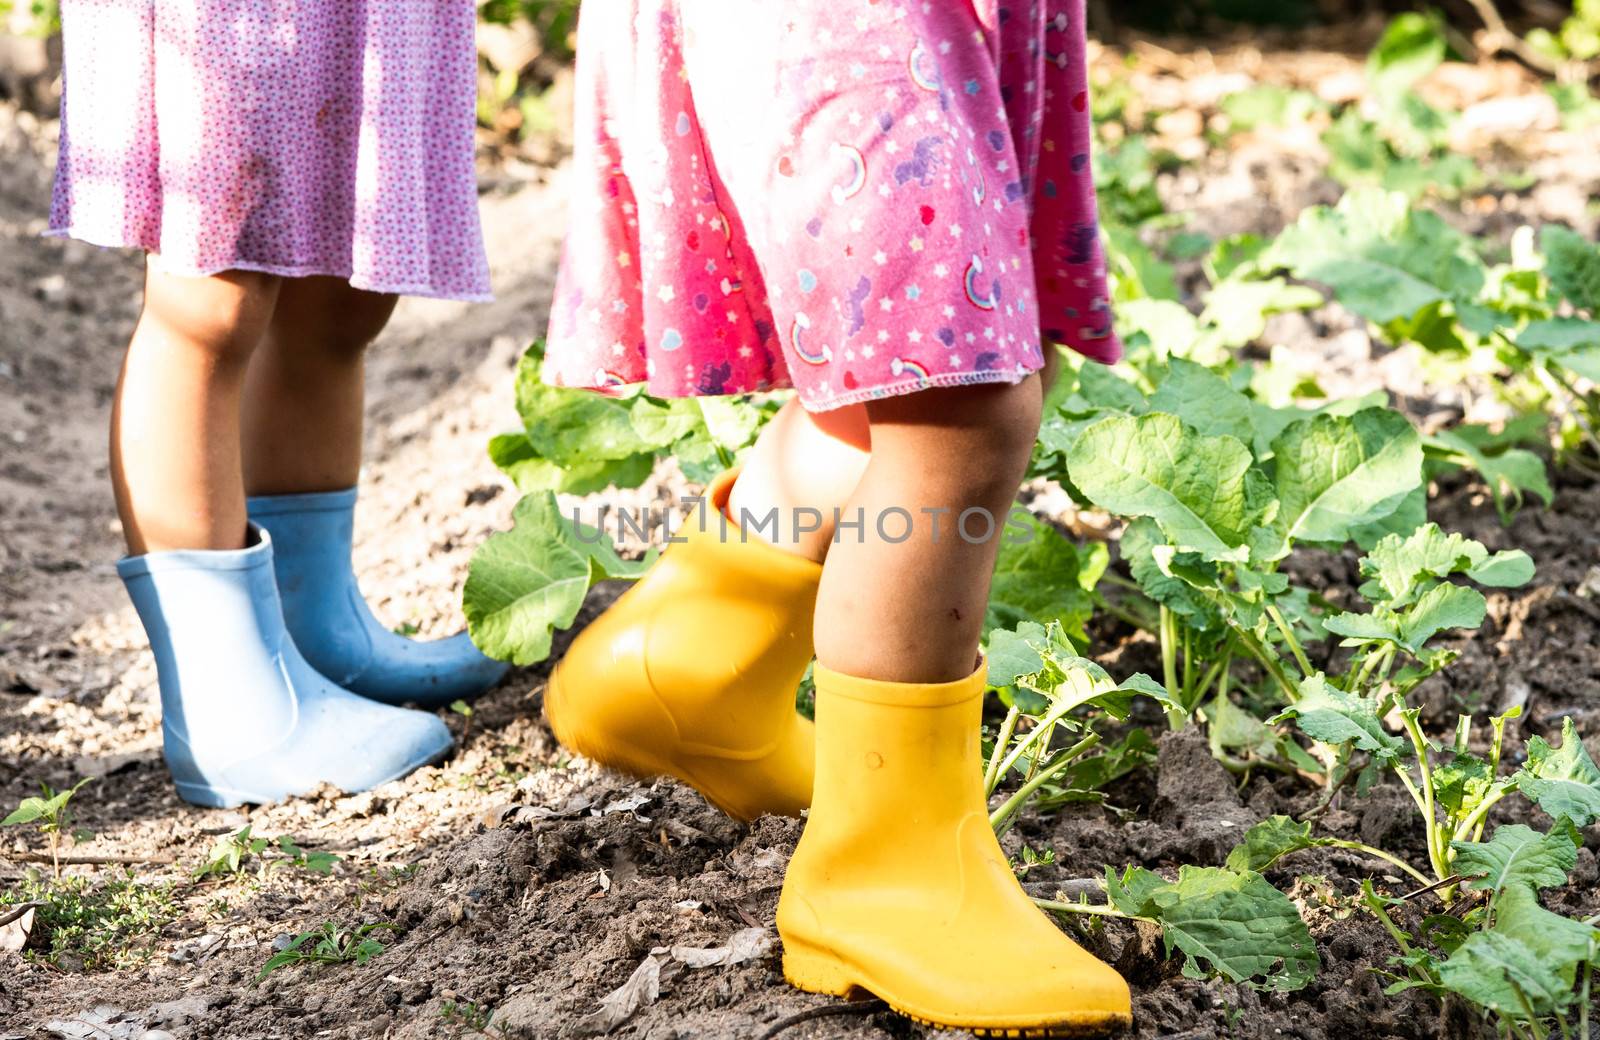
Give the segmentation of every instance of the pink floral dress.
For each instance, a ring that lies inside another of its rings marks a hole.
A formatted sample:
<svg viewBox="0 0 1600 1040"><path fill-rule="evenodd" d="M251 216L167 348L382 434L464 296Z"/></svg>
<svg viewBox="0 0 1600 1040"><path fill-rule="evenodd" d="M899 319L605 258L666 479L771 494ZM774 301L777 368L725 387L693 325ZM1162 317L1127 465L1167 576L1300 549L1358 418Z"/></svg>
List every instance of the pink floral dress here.
<svg viewBox="0 0 1600 1040"><path fill-rule="evenodd" d="M474 155L476 60L474 0L61 0L65 74L60 154L50 224L51 233L157 253L163 270L187 276L241 268L288 276L333 275L367 290L466 299L488 298L488 269L478 216Z"/></svg>
<svg viewBox="0 0 1600 1040"><path fill-rule="evenodd" d="M579 98L571 223L556 294L544 372L557 385L601 389L642 382L659 396L734 394L792 386L814 412L925 388L1018 380L1042 366L1041 340L1062 343L1102 362L1117 359L1093 196L1083 0L795 0L781 3L717 0L585 0L579 32Z"/></svg>

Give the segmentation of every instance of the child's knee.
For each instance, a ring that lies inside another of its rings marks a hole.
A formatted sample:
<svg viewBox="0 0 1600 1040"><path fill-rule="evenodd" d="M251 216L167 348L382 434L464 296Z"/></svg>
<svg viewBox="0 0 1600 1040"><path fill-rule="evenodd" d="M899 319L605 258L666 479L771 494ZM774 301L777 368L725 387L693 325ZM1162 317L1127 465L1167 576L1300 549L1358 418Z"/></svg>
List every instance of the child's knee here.
<svg viewBox="0 0 1600 1040"><path fill-rule="evenodd" d="M1036 442L1043 409L1043 393L1039 376L1031 375L1017 383L992 383L925 391L869 404L874 450L902 442L912 452L924 451L929 444L960 454L974 474L1024 468Z"/></svg>
<svg viewBox="0 0 1600 1040"><path fill-rule="evenodd" d="M356 363L386 326L397 303L397 296L356 289L340 279L318 277L292 281L285 286L274 322L274 338L291 356L285 360L345 363Z"/></svg>
<svg viewBox="0 0 1600 1040"><path fill-rule="evenodd" d="M156 322L166 334L210 355L220 364L244 365L264 337L271 320L281 280L275 276L255 272L232 271L201 278L177 277L152 270L147 277L144 311L140 322Z"/></svg>

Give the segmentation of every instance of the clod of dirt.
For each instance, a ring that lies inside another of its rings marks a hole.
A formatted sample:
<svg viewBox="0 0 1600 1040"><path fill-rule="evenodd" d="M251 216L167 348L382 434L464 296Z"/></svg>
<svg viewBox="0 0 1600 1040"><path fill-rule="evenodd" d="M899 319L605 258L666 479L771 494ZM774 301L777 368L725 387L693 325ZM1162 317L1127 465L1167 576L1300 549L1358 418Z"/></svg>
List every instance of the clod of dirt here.
<svg viewBox="0 0 1600 1040"><path fill-rule="evenodd" d="M1136 833L1135 846L1146 860L1183 862L1204 865L1221 865L1229 852L1259 818L1242 803L1232 778L1211 753L1207 741L1197 729L1191 728L1163 735L1157 748L1157 796L1151 807L1150 822L1130 825L1128 829Z"/></svg>

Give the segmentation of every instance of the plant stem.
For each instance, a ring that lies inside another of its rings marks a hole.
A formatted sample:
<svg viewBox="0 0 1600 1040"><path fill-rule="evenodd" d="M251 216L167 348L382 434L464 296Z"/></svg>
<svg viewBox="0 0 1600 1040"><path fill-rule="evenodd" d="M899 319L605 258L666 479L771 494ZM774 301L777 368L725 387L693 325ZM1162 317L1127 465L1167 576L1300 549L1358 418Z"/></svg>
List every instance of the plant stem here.
<svg viewBox="0 0 1600 1040"><path fill-rule="evenodd" d="M1098 607L1134 628L1143 631L1149 631L1152 627L1148 618L1141 617L1118 605L1107 597L1098 597Z"/></svg>
<svg viewBox="0 0 1600 1040"><path fill-rule="evenodd" d="M1421 789L1430 861L1439 879L1449 875L1449 846L1441 841L1443 837L1436 815L1436 800L1431 769L1427 755L1427 743L1414 712L1403 713L1404 724L1418 758L1422 784ZM1449 901L1448 893L1441 891L1441 897Z"/></svg>
<svg viewBox="0 0 1600 1040"><path fill-rule="evenodd" d="M1269 603L1266 608L1268 614L1284 638L1301 670L1303 677L1310 677L1315 671L1311 665L1299 641L1275 604Z"/></svg>
<svg viewBox="0 0 1600 1040"><path fill-rule="evenodd" d="M1584 437L1595 451L1600 455L1600 439L1587 419L1580 404L1581 398L1577 391L1543 365L1535 364L1532 369L1555 398L1566 397L1565 409L1578 425ZM1558 394L1557 387L1564 392Z"/></svg>
<svg viewBox="0 0 1600 1040"><path fill-rule="evenodd" d="M1014 817L1040 787L1061 772L1083 754L1098 744L1101 739L1098 734L1090 733L1076 744L1061 753L1049 767L1041 770L1024 784L1005 802L991 814L991 824L998 836L1008 830Z"/></svg>
<svg viewBox="0 0 1600 1040"><path fill-rule="evenodd" d="M1519 1003L1528 1019L1528 1024L1536 1040L1546 1040L1547 1032L1540 1026L1536 1015L1522 988L1513 980L1507 979L1516 995Z"/></svg>
<svg viewBox="0 0 1600 1040"><path fill-rule="evenodd" d="M1505 797L1507 789L1499 788L1482 802L1462 821L1451 838L1458 841L1467 839L1468 834L1476 829L1476 836L1471 840L1476 840L1481 837L1482 829L1488 812L1497 802Z"/></svg>
<svg viewBox="0 0 1600 1040"><path fill-rule="evenodd" d="M1153 919L1125 913L1110 906L1095 904L1068 903L1059 901L1035 898L1032 902L1043 909L1058 913L1069 913L1093 916L1109 917L1133 921L1143 921L1153 924L1159 923Z"/></svg>
<svg viewBox="0 0 1600 1040"><path fill-rule="evenodd" d="M1001 762L1007 745L1011 740L1020 715L1020 710L1014 705L1010 708L997 736L985 774L985 797L992 796L1000 776Z"/></svg>
<svg viewBox="0 0 1600 1040"><path fill-rule="evenodd" d="M1365 893L1370 891L1370 884L1365 884L1363 902L1379 921L1398 945L1404 957L1410 962L1409 971L1418 982L1432 985L1435 981L1426 969L1415 963L1414 951L1409 941L1409 935L1398 927L1375 895L1370 899L1365 898Z"/></svg>
<svg viewBox="0 0 1600 1040"><path fill-rule="evenodd" d="M61 872L59 854L59 833L53 830L47 834L52 862L53 876L55 881L59 882L61 878Z"/></svg>
<svg viewBox="0 0 1600 1040"><path fill-rule="evenodd" d="M1282 689L1288 703L1292 704L1298 701L1300 695L1297 687L1284 671L1276 656L1270 653L1252 634L1239 630L1237 634L1242 645L1268 672Z"/></svg>
<svg viewBox="0 0 1600 1040"><path fill-rule="evenodd" d="M1398 868L1426 886L1431 884L1435 881L1397 857L1382 850L1360 842L1338 839L1328 839L1324 844L1331 847L1336 847L1369 855L1383 860Z"/></svg>
<svg viewBox="0 0 1600 1040"><path fill-rule="evenodd" d="M1168 691L1174 693L1182 703L1188 704L1189 689L1179 686L1177 666L1177 630L1176 617L1166 605L1160 605L1159 613L1160 639L1164 682ZM1174 731L1182 730L1188 719L1169 707L1166 711L1169 728Z"/></svg>

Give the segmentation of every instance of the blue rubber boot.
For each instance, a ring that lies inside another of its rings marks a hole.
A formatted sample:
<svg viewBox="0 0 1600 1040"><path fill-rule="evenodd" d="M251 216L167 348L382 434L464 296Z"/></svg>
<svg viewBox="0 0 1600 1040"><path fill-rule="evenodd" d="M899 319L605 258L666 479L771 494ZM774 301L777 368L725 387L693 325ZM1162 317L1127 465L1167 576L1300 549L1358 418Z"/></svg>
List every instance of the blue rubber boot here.
<svg viewBox="0 0 1600 1040"><path fill-rule="evenodd" d="M250 519L273 532L276 552L276 568L288 630L310 664L342 686L365 697L390 704L414 703L431 708L474 697L493 687L510 667L483 655L464 632L436 642L417 642L387 629L373 615L359 589L353 571L351 555L356 488L336 492L252 497L248 503Z"/></svg>
<svg viewBox="0 0 1600 1040"><path fill-rule="evenodd" d="M286 630L273 567L271 536L252 526L252 545L238 551L171 551L122 559L117 568L140 616L156 658L161 698L165 757L181 798L197 805L225 808L274 801L305 793L325 782L352 793L374 787L442 758L453 742L447 727L434 715L377 704L338 687L307 664Z"/></svg>

